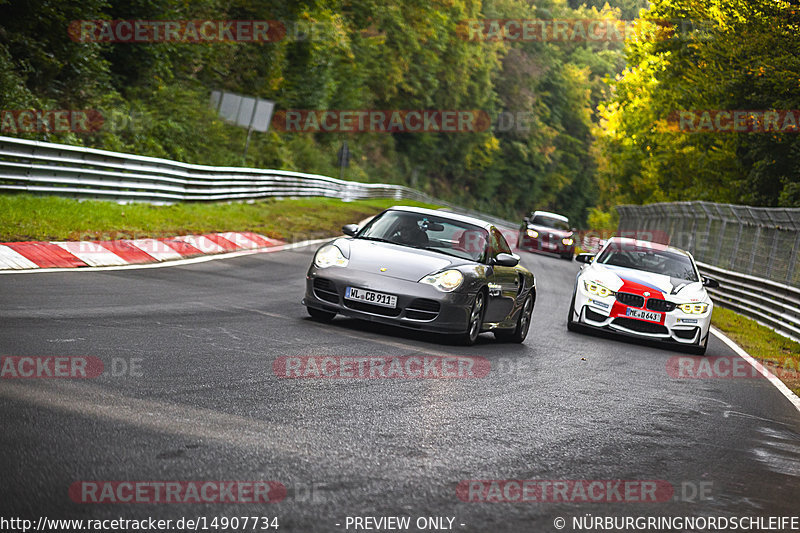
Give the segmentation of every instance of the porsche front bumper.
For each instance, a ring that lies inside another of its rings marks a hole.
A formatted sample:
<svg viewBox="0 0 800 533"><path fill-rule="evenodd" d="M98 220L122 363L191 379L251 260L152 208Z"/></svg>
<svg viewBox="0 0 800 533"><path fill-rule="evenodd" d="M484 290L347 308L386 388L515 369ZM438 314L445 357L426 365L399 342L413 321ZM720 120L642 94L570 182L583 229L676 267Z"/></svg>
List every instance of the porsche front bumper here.
<svg viewBox="0 0 800 533"><path fill-rule="evenodd" d="M343 268L333 267L322 269L312 266L306 277L306 292L302 303L307 306L364 320L420 330L447 333L460 333L466 330L470 309L476 294L456 291L448 293L442 292L430 285L394 278L389 276ZM397 296L396 308L388 308L362 302L345 299L345 290L349 286Z"/></svg>

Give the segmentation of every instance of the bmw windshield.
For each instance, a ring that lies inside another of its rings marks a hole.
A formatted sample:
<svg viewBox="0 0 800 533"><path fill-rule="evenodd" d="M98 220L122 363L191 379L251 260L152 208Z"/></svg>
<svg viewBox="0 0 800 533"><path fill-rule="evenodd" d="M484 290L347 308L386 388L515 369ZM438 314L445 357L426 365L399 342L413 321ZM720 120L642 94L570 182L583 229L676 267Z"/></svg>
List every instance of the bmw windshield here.
<svg viewBox="0 0 800 533"><path fill-rule="evenodd" d="M617 245L611 244L605 249L596 260L596 263L614 267L622 267L644 271L667 276L671 278L692 282L699 281L699 277L693 264L688 256L668 250L626 245Z"/></svg>

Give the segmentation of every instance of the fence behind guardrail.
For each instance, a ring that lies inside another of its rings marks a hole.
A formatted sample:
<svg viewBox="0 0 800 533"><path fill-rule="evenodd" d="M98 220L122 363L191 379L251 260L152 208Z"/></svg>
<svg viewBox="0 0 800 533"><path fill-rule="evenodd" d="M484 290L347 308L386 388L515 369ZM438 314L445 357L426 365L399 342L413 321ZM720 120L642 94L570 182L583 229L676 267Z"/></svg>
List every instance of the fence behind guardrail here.
<svg viewBox="0 0 800 533"><path fill-rule="evenodd" d="M346 200L381 198L408 199L445 206L454 211L479 217L500 226L516 227L517 223L458 207L411 188L389 184L352 182L319 175L287 171L196 165L169 160L88 148L0 136L0 191L13 191L73 197L156 203L170 203L186 201L218 201L317 196L340 198Z"/></svg>
<svg viewBox="0 0 800 533"><path fill-rule="evenodd" d="M702 273L719 280L721 288L710 291L718 303L759 321L796 340L800 340L800 268L798 264L800 245L800 208L766 208L704 202L675 202L641 206L625 205L617 207L620 217L618 234L667 236L671 245L690 251L695 258Z"/></svg>

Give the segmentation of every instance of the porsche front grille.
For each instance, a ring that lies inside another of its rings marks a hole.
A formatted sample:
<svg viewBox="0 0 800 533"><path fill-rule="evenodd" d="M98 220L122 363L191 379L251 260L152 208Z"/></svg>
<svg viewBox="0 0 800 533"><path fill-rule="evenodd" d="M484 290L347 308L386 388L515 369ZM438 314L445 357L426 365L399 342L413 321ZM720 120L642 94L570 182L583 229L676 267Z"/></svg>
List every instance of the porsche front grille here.
<svg viewBox="0 0 800 533"><path fill-rule="evenodd" d="M334 283L330 280L323 278L314 278L313 285L314 293L319 299L333 303L339 303L339 297Z"/></svg>
<svg viewBox="0 0 800 533"><path fill-rule="evenodd" d="M398 316L401 312L401 308L389 308L352 300L344 300L344 305L349 308L355 310L378 315L393 317Z"/></svg>
<svg viewBox="0 0 800 533"><path fill-rule="evenodd" d="M406 308L406 317L410 319L428 321L433 320L438 316L440 309L440 303L434 300L424 299L414 299Z"/></svg>

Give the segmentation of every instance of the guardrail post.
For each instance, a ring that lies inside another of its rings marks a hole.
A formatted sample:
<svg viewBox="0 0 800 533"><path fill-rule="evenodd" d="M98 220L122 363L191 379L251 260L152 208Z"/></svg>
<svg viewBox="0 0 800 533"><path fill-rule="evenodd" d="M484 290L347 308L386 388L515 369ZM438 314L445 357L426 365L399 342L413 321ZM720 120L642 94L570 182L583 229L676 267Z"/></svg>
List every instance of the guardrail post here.
<svg viewBox="0 0 800 533"><path fill-rule="evenodd" d="M790 261L787 270L786 282L789 284L792 284L795 273L798 267L797 260L798 262L798 250L800 247L800 232L798 232L795 241L792 251Z"/></svg>

